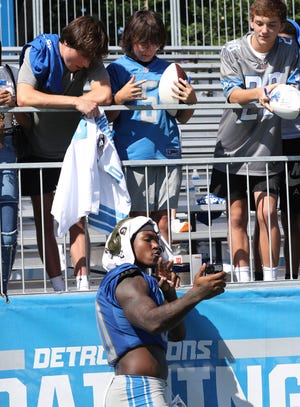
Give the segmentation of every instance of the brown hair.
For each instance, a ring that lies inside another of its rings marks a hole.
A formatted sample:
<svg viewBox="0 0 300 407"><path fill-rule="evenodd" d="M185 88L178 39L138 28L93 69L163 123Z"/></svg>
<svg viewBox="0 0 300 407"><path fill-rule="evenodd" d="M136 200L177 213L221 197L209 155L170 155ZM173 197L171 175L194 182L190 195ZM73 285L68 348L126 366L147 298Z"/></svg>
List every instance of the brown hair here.
<svg viewBox="0 0 300 407"><path fill-rule="evenodd" d="M250 16L251 20L253 20L255 15L262 16L270 17L273 16L278 16L281 22L282 23L286 21L287 15L287 7L284 1L282 0L255 0L252 4L250 8Z"/></svg>
<svg viewBox="0 0 300 407"><path fill-rule="evenodd" d="M108 38L103 22L92 16L81 16L69 23L62 31L60 38L60 42L66 42L68 46L77 50L85 57L89 58L92 60L99 59L108 53Z"/></svg>
<svg viewBox="0 0 300 407"><path fill-rule="evenodd" d="M161 51L164 48L166 40L166 32L165 27L160 15L150 10L141 10L136 12L131 16L126 25L123 33L121 39L120 44L124 53L128 54L132 54L132 48L134 43L137 42L147 44L151 43L157 45Z"/></svg>

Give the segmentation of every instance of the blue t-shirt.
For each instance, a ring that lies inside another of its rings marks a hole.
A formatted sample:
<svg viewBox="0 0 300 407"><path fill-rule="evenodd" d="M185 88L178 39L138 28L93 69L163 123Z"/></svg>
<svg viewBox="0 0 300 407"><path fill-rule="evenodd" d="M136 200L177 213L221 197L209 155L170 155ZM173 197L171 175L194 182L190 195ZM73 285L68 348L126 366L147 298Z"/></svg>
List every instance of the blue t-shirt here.
<svg viewBox="0 0 300 407"><path fill-rule="evenodd" d="M146 110L121 111L120 114L113 124L113 134L116 147L121 160L170 159L176 159L181 157L180 132L175 119L165 110L155 110L150 109ZM155 105L160 103L158 92L159 81L163 72L170 63L156 57L146 66L125 55L110 64L107 69L110 76L113 96L135 75L135 81L148 80L142 85L143 93L147 96L147 100L140 100L127 102L126 105Z"/></svg>
<svg viewBox="0 0 300 407"><path fill-rule="evenodd" d="M142 275L148 283L149 287L149 297L159 306L164 304L164 298L163 294L159 288L156 280L152 277L142 272L137 266L126 263L108 272L104 277L99 287L96 298L97 316L97 321L102 342L107 354L107 358L108 362L111 366L115 366L120 357L130 350L140 346L156 345L167 351L167 332L157 335L153 335L139 328L132 326L125 316L123 310L117 300L115 294L121 273L128 272L132 274L135 273Z"/></svg>

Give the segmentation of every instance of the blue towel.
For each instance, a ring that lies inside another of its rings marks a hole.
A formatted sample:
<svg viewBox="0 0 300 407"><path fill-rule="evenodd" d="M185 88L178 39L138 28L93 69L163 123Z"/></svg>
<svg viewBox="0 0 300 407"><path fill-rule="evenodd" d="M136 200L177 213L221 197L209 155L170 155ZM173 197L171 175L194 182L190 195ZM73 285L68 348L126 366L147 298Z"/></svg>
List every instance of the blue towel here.
<svg viewBox="0 0 300 407"><path fill-rule="evenodd" d="M31 46L30 53L30 62L33 73L40 84L45 88L55 94L62 94L62 81L64 70L63 60L60 55L59 48L59 36L56 34L41 34L32 41L24 45L20 55L20 66L22 65L26 48Z"/></svg>

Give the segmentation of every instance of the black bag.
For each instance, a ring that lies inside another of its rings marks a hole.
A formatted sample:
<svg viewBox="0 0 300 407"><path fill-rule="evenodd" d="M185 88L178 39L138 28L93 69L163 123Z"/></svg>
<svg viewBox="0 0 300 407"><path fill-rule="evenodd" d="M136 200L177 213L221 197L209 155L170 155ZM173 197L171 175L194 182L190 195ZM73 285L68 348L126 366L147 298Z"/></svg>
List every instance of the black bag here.
<svg viewBox="0 0 300 407"><path fill-rule="evenodd" d="M14 119L13 128L13 144L14 146L17 159L23 159L26 157L30 156L31 152L31 147L29 142L25 131L21 125L17 124L17 123ZM17 89L15 79L12 71L8 64L6 64L5 67L10 76L14 86L15 91L15 95Z"/></svg>
<svg viewBox="0 0 300 407"><path fill-rule="evenodd" d="M31 147L27 138L27 136L22 126L15 124L13 128L13 144L17 158L18 159L22 159L31 155Z"/></svg>

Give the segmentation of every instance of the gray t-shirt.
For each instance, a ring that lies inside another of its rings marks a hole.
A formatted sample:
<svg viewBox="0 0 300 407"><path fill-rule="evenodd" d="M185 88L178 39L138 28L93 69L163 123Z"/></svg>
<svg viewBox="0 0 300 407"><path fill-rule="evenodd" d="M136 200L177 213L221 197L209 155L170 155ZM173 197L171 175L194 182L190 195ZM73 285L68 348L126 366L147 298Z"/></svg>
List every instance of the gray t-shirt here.
<svg viewBox="0 0 300 407"><path fill-rule="evenodd" d="M33 126L29 134L29 138L32 149L32 154L40 158L62 161L75 131L81 116L80 112L58 112L53 112L33 113ZM86 69L72 73L65 68L62 84L63 86L63 95L74 96L82 96L85 83L97 80L110 79L102 61L98 63ZM30 50L30 46L26 50L23 63L20 69L18 77L18 83L26 83L43 92L48 93L40 84L35 77L31 69L29 56Z"/></svg>
<svg viewBox="0 0 300 407"><path fill-rule="evenodd" d="M284 83L288 82L297 84L300 76L294 71L298 63L298 45L292 40L278 38L273 48L262 61L253 51L249 44L248 34L240 39L229 42L221 49L221 82L227 100L233 90L239 88L245 89L264 86L277 82ZM265 109L254 109L225 109L220 123L215 151L215 157L249 157L278 156L282 155L281 142L281 125L280 118ZM265 174L265 161L259 160L249 165L249 175L261 176ZM233 163L228 167L231 173L246 175L247 167L245 163ZM278 173L281 169L280 163L270 163L269 168L270 173ZM215 168L225 172L224 164L216 164Z"/></svg>

